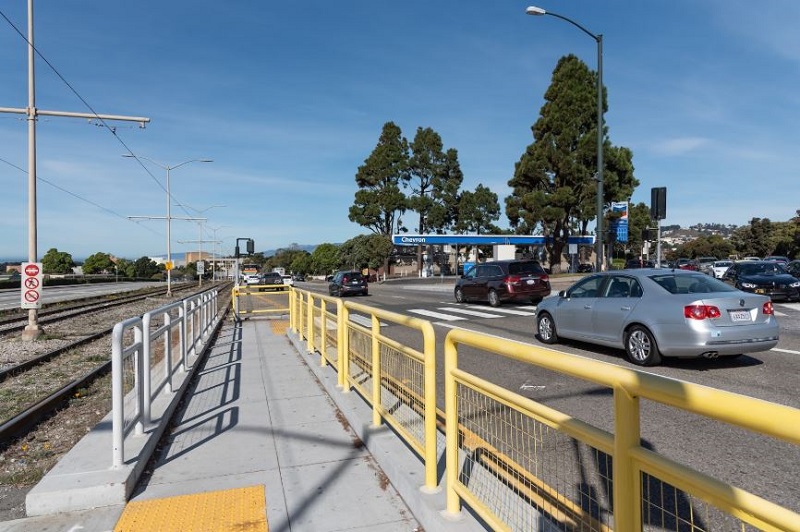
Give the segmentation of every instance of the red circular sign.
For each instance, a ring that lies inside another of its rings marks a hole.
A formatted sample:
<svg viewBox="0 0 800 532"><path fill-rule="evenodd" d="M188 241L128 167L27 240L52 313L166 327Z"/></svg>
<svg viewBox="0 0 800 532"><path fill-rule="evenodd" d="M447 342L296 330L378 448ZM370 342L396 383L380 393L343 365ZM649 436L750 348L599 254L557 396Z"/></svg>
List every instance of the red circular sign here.
<svg viewBox="0 0 800 532"><path fill-rule="evenodd" d="M32 263L25 266L25 274L28 276L35 276L39 274L39 268L36 264L32 264Z"/></svg>

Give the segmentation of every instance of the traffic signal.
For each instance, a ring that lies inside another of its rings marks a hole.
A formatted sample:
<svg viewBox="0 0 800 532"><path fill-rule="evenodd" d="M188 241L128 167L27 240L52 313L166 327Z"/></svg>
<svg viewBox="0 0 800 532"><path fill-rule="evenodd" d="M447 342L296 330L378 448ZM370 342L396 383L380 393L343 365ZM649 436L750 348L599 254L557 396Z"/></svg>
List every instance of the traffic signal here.
<svg viewBox="0 0 800 532"><path fill-rule="evenodd" d="M650 229L648 228L643 228L642 231L642 240L645 241L649 241L651 240Z"/></svg>
<svg viewBox="0 0 800 532"><path fill-rule="evenodd" d="M666 194L667 190L666 187L657 187L655 188L651 188L651 204L650 208L651 214L651 218L657 220L666 219Z"/></svg>

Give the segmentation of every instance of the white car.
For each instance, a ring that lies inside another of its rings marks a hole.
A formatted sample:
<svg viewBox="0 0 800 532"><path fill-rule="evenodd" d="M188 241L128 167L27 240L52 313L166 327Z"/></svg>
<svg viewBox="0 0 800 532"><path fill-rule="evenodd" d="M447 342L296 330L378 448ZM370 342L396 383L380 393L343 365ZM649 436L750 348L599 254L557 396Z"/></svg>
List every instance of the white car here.
<svg viewBox="0 0 800 532"><path fill-rule="evenodd" d="M289 275L282 275L282 280L284 285L291 286L295 285L294 284L293 276Z"/></svg>
<svg viewBox="0 0 800 532"><path fill-rule="evenodd" d="M247 274L249 275L245 275L244 280L245 284L250 285L255 285L260 284L261 277L257 274Z"/></svg>
<svg viewBox="0 0 800 532"><path fill-rule="evenodd" d="M729 260L720 260L714 262L710 269L710 272L715 278L720 279L724 276L725 272L733 265L733 261Z"/></svg>

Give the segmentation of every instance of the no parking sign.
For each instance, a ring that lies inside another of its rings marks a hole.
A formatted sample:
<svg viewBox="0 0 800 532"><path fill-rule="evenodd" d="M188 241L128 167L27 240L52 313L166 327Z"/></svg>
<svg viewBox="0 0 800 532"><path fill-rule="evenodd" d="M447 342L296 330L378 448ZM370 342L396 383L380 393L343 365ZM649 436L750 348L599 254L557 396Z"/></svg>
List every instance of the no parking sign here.
<svg viewBox="0 0 800 532"><path fill-rule="evenodd" d="M41 308L41 296L42 280L43 276L41 263L22 263L22 271L23 275L21 281L21 309L37 309Z"/></svg>

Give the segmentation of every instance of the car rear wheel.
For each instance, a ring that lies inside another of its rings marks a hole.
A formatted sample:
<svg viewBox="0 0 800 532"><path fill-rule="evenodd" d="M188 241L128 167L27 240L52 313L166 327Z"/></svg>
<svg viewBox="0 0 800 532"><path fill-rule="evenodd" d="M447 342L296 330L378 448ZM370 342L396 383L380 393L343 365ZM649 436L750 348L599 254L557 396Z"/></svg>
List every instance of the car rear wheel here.
<svg viewBox="0 0 800 532"><path fill-rule="evenodd" d="M488 294L488 301L491 307L496 307L500 305L500 299L496 291L494 290L490 290Z"/></svg>
<svg viewBox="0 0 800 532"><path fill-rule="evenodd" d="M636 365L645 366L653 366L658 365L661 361L661 356L654 338L651 332L646 328L639 325L635 325L627 332L625 340L625 349L629 360Z"/></svg>
<svg viewBox="0 0 800 532"><path fill-rule="evenodd" d="M537 330L540 341L547 344L555 344L558 340L555 324L551 315L544 311L537 319Z"/></svg>
<svg viewBox="0 0 800 532"><path fill-rule="evenodd" d="M456 287L454 292L455 298L458 303L462 303L466 302L466 299L461 288L460 287Z"/></svg>

